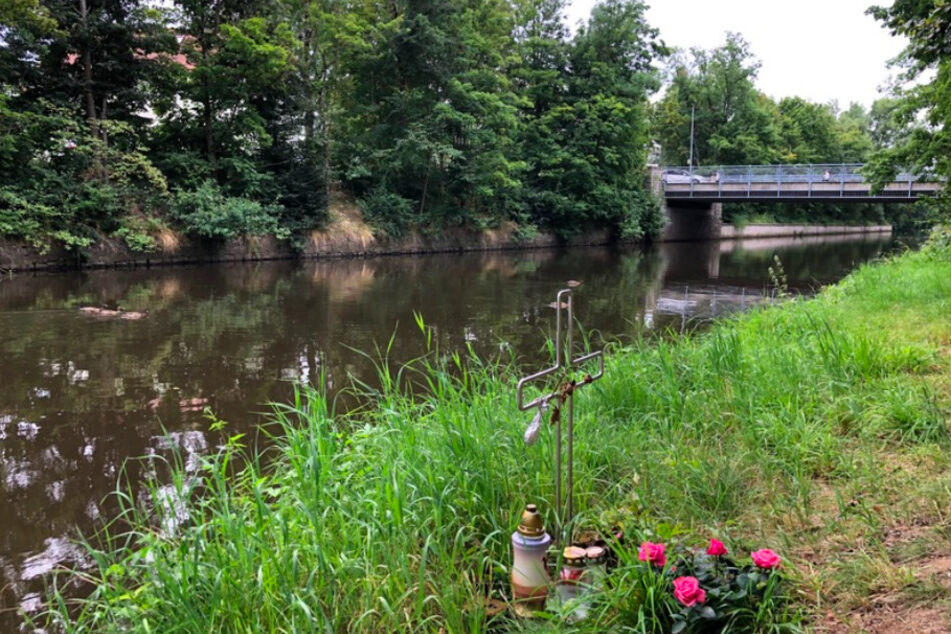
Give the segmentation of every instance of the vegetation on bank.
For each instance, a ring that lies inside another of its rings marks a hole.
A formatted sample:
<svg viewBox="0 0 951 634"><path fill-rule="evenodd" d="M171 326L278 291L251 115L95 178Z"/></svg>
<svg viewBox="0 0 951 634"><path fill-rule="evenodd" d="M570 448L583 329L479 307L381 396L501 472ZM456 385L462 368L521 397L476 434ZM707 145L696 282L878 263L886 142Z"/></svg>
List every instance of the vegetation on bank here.
<svg viewBox="0 0 951 634"><path fill-rule="evenodd" d="M663 542L676 552L718 538L738 560L765 546L780 554L789 584L776 596L736 610L738 631L790 631L807 624L863 626L872 602L885 600L898 616L948 600L950 588L926 564L951 554L946 509L951 501L948 419L951 408L951 257L946 236L924 250L863 268L811 301L792 300L719 322L707 333L612 348L603 379L578 394L574 473L580 529L622 526L627 536L619 562L589 620L570 626L580 630L666 632L683 615L682 608L700 593L653 571L636 557L641 541ZM512 621L486 600L507 598L510 537L525 501L552 508L550 437L528 448L521 439L529 418L514 408L515 368L433 350L429 356L396 372L380 367L380 388L363 411L339 416L319 392L303 388L295 402L274 407L273 447L260 453L244 448L242 436L228 436L225 422L212 425L224 434L220 451L195 464L159 469L151 500L143 506L133 493L121 493L125 510L89 548L94 569L74 575L95 584L87 599L73 602L54 592L48 618L72 632L351 631L488 631L496 628L533 629L532 622Z"/></svg>
<svg viewBox="0 0 951 634"><path fill-rule="evenodd" d="M134 250L150 251L167 228L208 241L253 234L294 240L327 221L329 191L337 187L360 202L364 216L376 231L391 235L463 225L480 230L513 220L527 236L541 228L565 235L607 226L628 237L651 236L663 225L662 209L644 188L644 166L655 141L664 162L685 164L689 154L691 109L696 110L695 164L813 163L874 160L876 178L903 164L948 176L945 127L948 119L947 51L926 41L947 29L947 12L933 1L877 11L877 16L914 43L910 54L922 67L938 68L937 79L902 97L879 100L867 112L859 105L814 104L798 97L775 101L755 88L758 65L743 38L733 33L713 51L670 52L647 21L642 0L601 0L586 23L571 31L563 18L566 0L319 0L116 1L8 0L0 7L0 234L45 249L55 242L80 251L104 236L118 237ZM771 207L777 221L856 223L895 221L920 214L872 205ZM727 206L727 218L766 212ZM666 95L653 106L648 99L666 83ZM925 17L934 28L914 30Z"/></svg>

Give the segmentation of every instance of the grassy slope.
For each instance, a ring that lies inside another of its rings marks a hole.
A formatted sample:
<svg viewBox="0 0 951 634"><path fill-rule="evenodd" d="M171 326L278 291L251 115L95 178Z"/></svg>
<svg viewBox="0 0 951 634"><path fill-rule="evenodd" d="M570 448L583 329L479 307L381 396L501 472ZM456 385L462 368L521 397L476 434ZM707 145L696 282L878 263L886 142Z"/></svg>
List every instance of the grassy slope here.
<svg viewBox="0 0 951 634"><path fill-rule="evenodd" d="M576 487L582 524L622 522L634 541L661 533L696 545L714 533L738 554L766 545L783 553L812 626L840 630L875 626L866 608L885 599L897 618L941 604L948 592L926 564L951 553L951 462L948 432L949 392L948 354L951 338L951 262L913 253L884 264L865 267L814 301L795 302L724 321L704 336L613 351L604 380L585 389L577 406ZM128 511L134 530L98 553L100 586L69 628L75 631L311 631L317 622L324 631L482 630L487 615L478 595L504 590L509 535L526 500L550 509L550 451L544 441L526 449L520 439L528 418L514 410L512 372L493 367L457 372L431 367L418 375L438 397L421 403L390 389L358 421L335 422L322 400L312 393L276 414L287 436L277 442L281 465L264 476L257 466L235 475L229 452L208 460L193 498L192 521L173 539L149 528L149 518ZM612 593L594 629L610 629L637 621L639 597L623 586ZM193 487L196 477L179 474L180 487Z"/></svg>

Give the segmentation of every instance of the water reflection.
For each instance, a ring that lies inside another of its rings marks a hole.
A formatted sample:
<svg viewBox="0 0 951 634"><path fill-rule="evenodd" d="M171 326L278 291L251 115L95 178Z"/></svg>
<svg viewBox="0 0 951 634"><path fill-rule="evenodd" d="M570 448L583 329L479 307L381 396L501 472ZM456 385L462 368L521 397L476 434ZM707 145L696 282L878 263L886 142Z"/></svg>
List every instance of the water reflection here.
<svg viewBox="0 0 951 634"><path fill-rule="evenodd" d="M878 256L889 244L880 238L669 244L646 250L585 249L241 265L17 276L0 281L0 485L5 511L0 517L0 609L37 607L43 576L57 565L81 563L83 555L70 541L78 529L87 531L117 510L107 497L128 457L167 455L172 446L181 450L189 468L197 468L199 456L215 443L202 412L208 406L235 431L252 429L268 401L288 399L294 380L315 383L323 377L332 391L347 385L351 377L372 381L373 364L350 349L369 350L393 337L390 358L399 362L419 355L424 346L413 315L421 312L444 351L470 345L484 355L515 353L533 362L540 354L542 337L550 330L552 294L570 278L584 281L576 295L583 324L610 336L631 335L640 330L681 330L712 316L746 308L769 294L768 268L779 254L793 289L806 290L841 277L857 264ZM127 320L80 312L84 305L145 313L143 319ZM176 491L159 491L159 502L174 508ZM13 630L13 616L0 613L0 631Z"/></svg>

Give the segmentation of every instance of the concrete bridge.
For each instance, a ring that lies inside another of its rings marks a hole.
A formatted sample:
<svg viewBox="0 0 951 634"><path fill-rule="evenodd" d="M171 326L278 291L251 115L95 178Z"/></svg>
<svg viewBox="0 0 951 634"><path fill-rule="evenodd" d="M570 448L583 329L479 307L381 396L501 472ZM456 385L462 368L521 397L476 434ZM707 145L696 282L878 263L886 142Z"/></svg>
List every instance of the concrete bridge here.
<svg viewBox="0 0 951 634"><path fill-rule="evenodd" d="M862 164L819 164L815 165L780 165L677 167L650 167L651 190L665 200L668 219L664 234L666 240L714 239L720 237L722 206L723 202L792 203L816 202L829 203L911 203L922 197L934 195L944 184L933 179L924 179L907 173L899 174L894 182L887 183L880 191L873 192L861 172Z"/></svg>

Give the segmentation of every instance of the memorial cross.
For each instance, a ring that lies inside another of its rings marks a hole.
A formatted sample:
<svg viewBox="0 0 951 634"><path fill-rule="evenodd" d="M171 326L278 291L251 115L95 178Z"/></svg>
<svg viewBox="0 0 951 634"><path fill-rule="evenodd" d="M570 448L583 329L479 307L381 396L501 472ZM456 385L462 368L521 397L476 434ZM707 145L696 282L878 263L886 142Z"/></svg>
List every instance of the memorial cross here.
<svg viewBox="0 0 951 634"><path fill-rule="evenodd" d="M544 411L552 407L551 421L555 426L555 473L554 486L556 518L563 527L570 528L573 511L573 429L574 408L573 401L575 391L601 378L604 372L603 349L574 357L572 330L573 326L572 288L558 291L554 305L556 315L555 365L520 379L517 385L516 401L520 411L538 408L535 420L540 422ZM524 391L527 385L553 375L558 375L559 382L556 390L541 395L526 403ZM574 370L595 359L598 359L598 370L594 375L586 374L581 380L576 380ZM562 468L562 409L566 409L565 418L567 442L566 446L567 478L563 477ZM562 509L562 485L564 481L566 492L566 502ZM526 442L534 442L529 436L532 431L531 427L526 434ZM578 282L568 283L577 287ZM572 541L569 533L568 542Z"/></svg>

